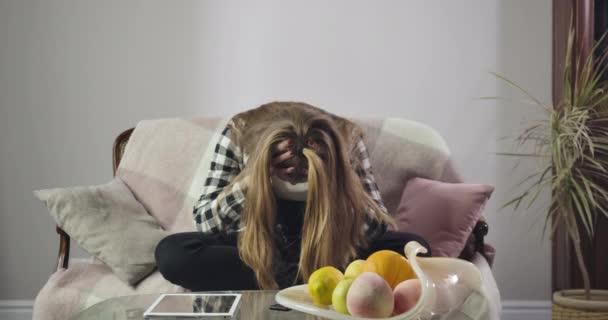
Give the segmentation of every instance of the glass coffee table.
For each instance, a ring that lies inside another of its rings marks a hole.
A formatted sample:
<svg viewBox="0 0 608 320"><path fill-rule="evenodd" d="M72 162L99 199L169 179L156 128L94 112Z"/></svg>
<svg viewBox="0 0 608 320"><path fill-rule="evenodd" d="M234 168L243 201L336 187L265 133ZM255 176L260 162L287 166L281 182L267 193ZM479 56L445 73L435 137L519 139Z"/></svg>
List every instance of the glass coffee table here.
<svg viewBox="0 0 608 320"><path fill-rule="evenodd" d="M112 298L98 303L84 310L71 319L73 320L136 320L141 320L145 311L161 294L147 294L145 295L135 295ZM275 294L279 291L244 291L235 293L242 293L242 300L238 314L234 319L253 320L265 320L282 319L305 320L322 319L311 315L294 310L286 311L280 311L272 310L268 307L276 303L275 298ZM167 317L165 318L152 318L155 319L178 319L174 317Z"/></svg>

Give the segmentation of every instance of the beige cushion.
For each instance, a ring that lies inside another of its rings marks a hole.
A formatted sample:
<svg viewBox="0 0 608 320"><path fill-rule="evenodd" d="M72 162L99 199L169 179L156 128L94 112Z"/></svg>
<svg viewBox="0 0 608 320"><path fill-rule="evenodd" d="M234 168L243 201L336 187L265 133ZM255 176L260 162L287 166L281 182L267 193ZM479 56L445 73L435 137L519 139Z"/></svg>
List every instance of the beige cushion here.
<svg viewBox="0 0 608 320"><path fill-rule="evenodd" d="M148 214L121 179L117 178L104 185L84 187L60 188L34 191L35 195L45 203L56 223L75 240L84 249L91 255L96 257L110 267L119 279L131 285L138 282L154 270L155 264L154 250L159 241L168 234L160 228L155 219Z"/></svg>

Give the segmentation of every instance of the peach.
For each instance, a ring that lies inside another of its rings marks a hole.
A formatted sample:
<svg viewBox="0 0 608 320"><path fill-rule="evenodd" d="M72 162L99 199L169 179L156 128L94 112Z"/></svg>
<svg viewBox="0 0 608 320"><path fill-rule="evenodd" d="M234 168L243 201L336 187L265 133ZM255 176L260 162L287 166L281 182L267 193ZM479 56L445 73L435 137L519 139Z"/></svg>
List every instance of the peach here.
<svg viewBox="0 0 608 320"><path fill-rule="evenodd" d="M393 313L394 303L393 293L391 287L382 277L375 273L371 272L362 272L352 283L348 291L346 300L348 312L354 316L376 318L388 317Z"/></svg>
<svg viewBox="0 0 608 320"><path fill-rule="evenodd" d="M419 279L409 279L398 284L394 290L394 311L396 315L401 314L406 312L416 305L420 297L421 293L421 283Z"/></svg>

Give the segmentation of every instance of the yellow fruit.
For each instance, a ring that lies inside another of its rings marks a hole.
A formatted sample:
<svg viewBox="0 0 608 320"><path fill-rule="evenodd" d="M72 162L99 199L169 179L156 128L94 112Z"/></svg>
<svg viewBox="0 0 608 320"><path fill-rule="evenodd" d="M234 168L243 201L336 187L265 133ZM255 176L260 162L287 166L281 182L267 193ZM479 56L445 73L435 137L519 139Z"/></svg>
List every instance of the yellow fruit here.
<svg viewBox="0 0 608 320"><path fill-rule="evenodd" d="M334 290L332 296L332 305L336 311L345 314L349 314L346 303L347 295L349 289L351 285L354 280L353 278L346 278L340 281Z"/></svg>
<svg viewBox="0 0 608 320"><path fill-rule="evenodd" d="M416 278L415 274L408 261L402 256L394 251L386 250L382 250L374 253L368 257L363 266L363 272L374 272L381 276L390 286L393 289L400 283L406 280Z"/></svg>
<svg viewBox="0 0 608 320"><path fill-rule="evenodd" d="M365 262L365 260L356 260L352 262L351 262L346 269L344 275L345 278L355 278L360 274L363 272L363 265Z"/></svg>
<svg viewBox="0 0 608 320"><path fill-rule="evenodd" d="M327 267L323 267L313 272L309 278L308 283L308 290L315 303L322 305L332 305L332 295L335 288L340 281L343 280L343 274L337 269L328 265Z"/></svg>

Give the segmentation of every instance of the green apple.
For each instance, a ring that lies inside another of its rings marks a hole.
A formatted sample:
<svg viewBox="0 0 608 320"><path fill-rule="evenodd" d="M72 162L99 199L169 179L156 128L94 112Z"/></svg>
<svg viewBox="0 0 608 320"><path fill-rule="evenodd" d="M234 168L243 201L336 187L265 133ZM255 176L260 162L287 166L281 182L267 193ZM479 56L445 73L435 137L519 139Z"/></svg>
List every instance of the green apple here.
<svg viewBox="0 0 608 320"><path fill-rule="evenodd" d="M336 311L345 314L349 314L346 303L346 299L348 291L351 285L355 278L348 278L348 279L341 280L335 288L332 295L332 305Z"/></svg>
<svg viewBox="0 0 608 320"><path fill-rule="evenodd" d="M345 278L355 278L360 274L362 273L362 269L365 262L365 260L356 260L352 262L351 262L346 269L344 275Z"/></svg>

